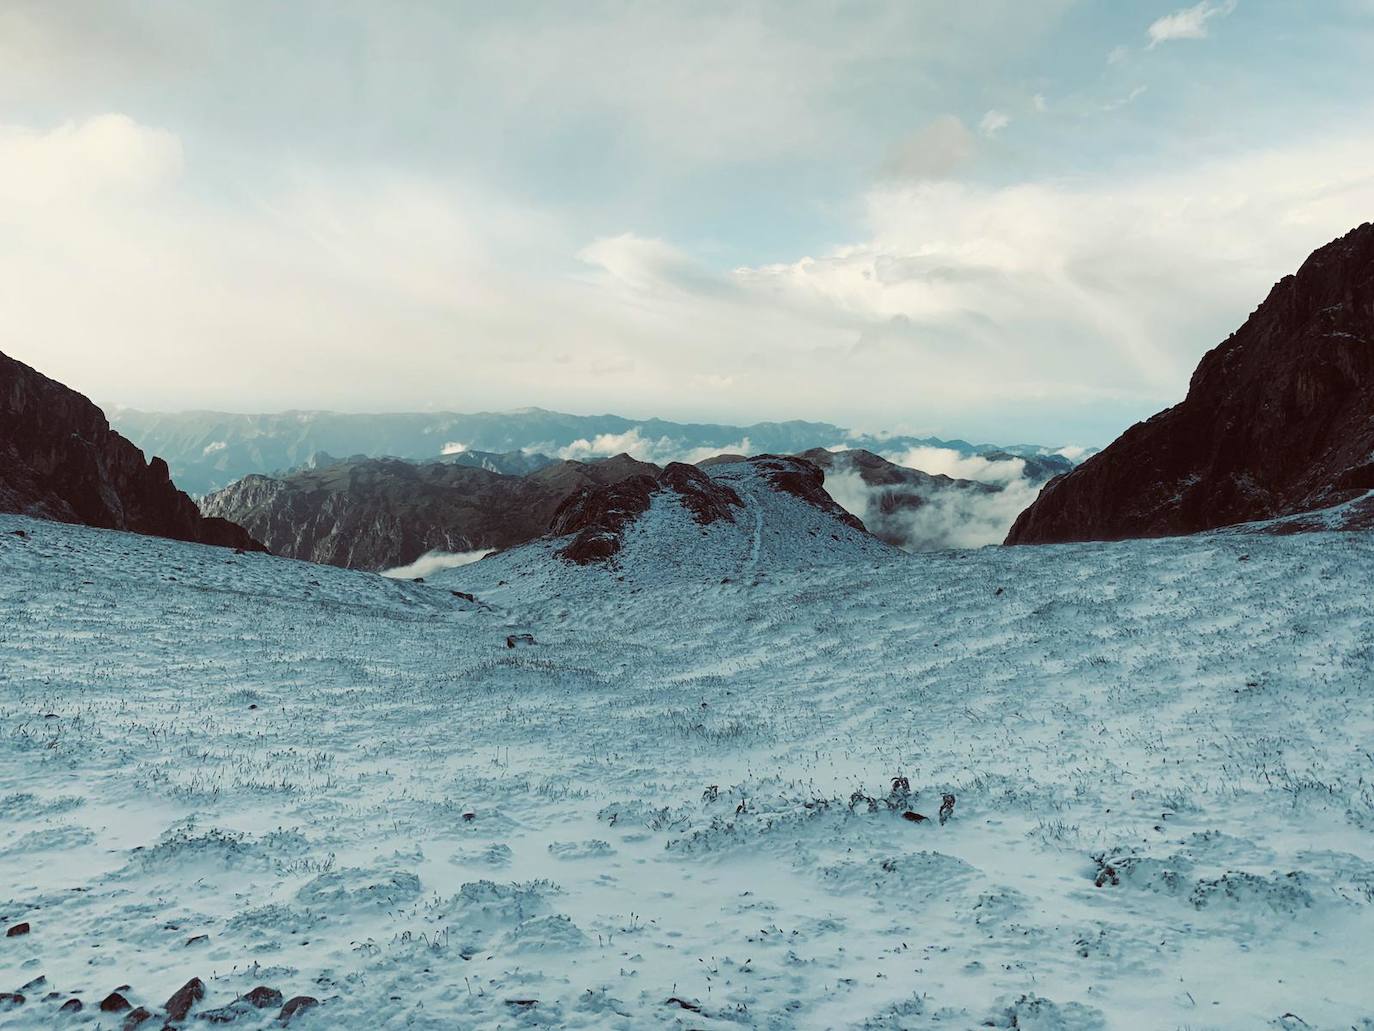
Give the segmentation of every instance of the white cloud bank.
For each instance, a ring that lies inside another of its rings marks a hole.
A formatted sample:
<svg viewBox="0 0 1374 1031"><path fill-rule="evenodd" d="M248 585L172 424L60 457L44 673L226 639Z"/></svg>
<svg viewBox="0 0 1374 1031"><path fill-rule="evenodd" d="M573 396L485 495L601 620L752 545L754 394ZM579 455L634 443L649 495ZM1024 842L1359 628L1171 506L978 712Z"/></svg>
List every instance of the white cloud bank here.
<svg viewBox="0 0 1374 1031"><path fill-rule="evenodd" d="M190 186L182 173L195 158L176 135L118 114L52 127L0 126L0 191L7 221L0 242L3 315L15 355L101 400L155 407L415 409L545 405L607 410L628 407L709 418L810 416L859 426L922 424L977 428L1012 407L1040 421L1044 437L1083 437L1053 419L1092 407L1145 414L1180 397L1199 356L1237 326L1271 286L1315 248L1374 213L1374 139L1365 132L1301 140L1172 171L1106 182L1036 181L998 187L951 180L969 130L951 121L896 152L891 175L864 195L864 231L845 244L785 262L718 272L667 241L623 233L588 241L570 239L556 218L457 182L381 169L346 172L304 165L262 184L251 206L230 209ZM656 443L640 441L642 458L662 455Z"/></svg>
<svg viewBox="0 0 1374 1031"><path fill-rule="evenodd" d="M457 553L434 550L427 552L410 564L382 571L381 575L389 578L412 580L418 578L426 578L444 570L474 563L495 551L495 549L480 549L472 551Z"/></svg>
<svg viewBox="0 0 1374 1031"><path fill-rule="evenodd" d="M667 437L647 438L637 426L623 433L615 434L601 434L591 439L581 438L564 447L555 448L551 445L525 448L528 453L549 453L561 459L588 462L621 454L627 454L640 461L663 465L673 461L692 464L722 454L753 454L753 447L748 437L719 447L687 446L680 440Z"/></svg>

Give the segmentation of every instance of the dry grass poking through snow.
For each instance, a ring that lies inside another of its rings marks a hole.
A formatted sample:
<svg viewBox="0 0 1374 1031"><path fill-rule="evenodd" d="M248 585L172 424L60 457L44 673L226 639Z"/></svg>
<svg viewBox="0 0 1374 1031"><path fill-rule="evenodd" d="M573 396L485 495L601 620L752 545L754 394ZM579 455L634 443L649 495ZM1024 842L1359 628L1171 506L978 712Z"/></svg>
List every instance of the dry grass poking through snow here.
<svg viewBox="0 0 1374 1031"><path fill-rule="evenodd" d="M70 994L88 1003L70 1026L117 1026L93 1006L114 987L152 1009L193 975L207 981L207 1009L261 983L323 1000L292 1027L1229 1028L1374 1028L1368 957L1374 937L1374 536L1241 537L952 553L806 570L749 569L727 582L592 579L498 585L487 562L446 575L481 599L475 606L443 588L217 550L0 516L0 923L30 922L30 935L0 941L0 993L45 976L21 1007L0 1008L0 1028L47 1027ZM906 776L915 797L886 804L895 776ZM274 1013L251 1011L235 1027L271 1027ZM958 802L945 826L934 818L946 792ZM536 647L507 649L514 632L533 633Z"/></svg>

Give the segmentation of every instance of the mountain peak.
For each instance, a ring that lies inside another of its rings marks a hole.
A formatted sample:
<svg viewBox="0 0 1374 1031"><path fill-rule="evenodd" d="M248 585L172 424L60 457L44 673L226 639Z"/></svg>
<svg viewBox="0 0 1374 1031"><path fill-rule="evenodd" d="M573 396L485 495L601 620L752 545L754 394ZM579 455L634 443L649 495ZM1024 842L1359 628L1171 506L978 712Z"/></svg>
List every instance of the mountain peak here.
<svg viewBox="0 0 1374 1031"><path fill-rule="evenodd" d="M1374 224L1366 223L1314 252L1295 273L1280 280L1240 329L1201 358L1184 401L1129 429L1113 444L1049 485L1013 525L1007 543L1034 543L1186 534L1242 522L1268 519L1338 505L1374 487L1374 292Z"/></svg>

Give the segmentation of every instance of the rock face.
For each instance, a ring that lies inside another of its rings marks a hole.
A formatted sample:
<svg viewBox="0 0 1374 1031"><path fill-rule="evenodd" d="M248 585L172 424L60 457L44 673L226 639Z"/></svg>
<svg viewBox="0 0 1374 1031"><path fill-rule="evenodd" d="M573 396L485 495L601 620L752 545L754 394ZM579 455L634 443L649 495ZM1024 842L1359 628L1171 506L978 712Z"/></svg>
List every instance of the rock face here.
<svg viewBox="0 0 1374 1031"><path fill-rule="evenodd" d="M1340 505L1374 488L1374 224L1366 224L1312 254L1297 273L1280 281L1240 330L1202 358L1183 402L1128 430L1113 444L1071 472L1050 482L1013 526L1006 543L1018 544L1180 535Z"/></svg>
<svg viewBox="0 0 1374 1031"><path fill-rule="evenodd" d="M190 498L173 485L165 461L155 457L149 463L135 445L111 429L102 411L86 397L0 353L0 510L37 517L249 550L265 550L244 529L222 518L204 518Z"/></svg>
<svg viewBox="0 0 1374 1031"><path fill-rule="evenodd" d="M862 520L850 513L832 499L824 488L825 473L818 465L806 459L791 456L761 455L750 458L749 462L773 488L794 496L845 524L860 531L866 530Z"/></svg>
<svg viewBox="0 0 1374 1031"><path fill-rule="evenodd" d="M352 568L379 570L405 565L430 551L460 552L507 548L543 535L563 500L583 488L601 486L642 475L657 476L658 467L622 455L596 463L554 462L523 476L504 475L485 468L444 461L417 463L400 459L355 457L322 467L304 467L282 477L250 476L201 500L203 512L240 522L276 553L287 557Z"/></svg>
<svg viewBox="0 0 1374 1031"><path fill-rule="evenodd" d="M699 525L708 525L719 520L734 522L733 509L744 505L733 488L717 483L699 469L682 463L670 463L657 477L639 474L606 486L582 488L567 498L559 507L550 523L549 531L552 536L572 536L572 540L559 552L560 556L578 565L607 560L619 552L625 528L650 508L655 494L669 492L677 496Z"/></svg>

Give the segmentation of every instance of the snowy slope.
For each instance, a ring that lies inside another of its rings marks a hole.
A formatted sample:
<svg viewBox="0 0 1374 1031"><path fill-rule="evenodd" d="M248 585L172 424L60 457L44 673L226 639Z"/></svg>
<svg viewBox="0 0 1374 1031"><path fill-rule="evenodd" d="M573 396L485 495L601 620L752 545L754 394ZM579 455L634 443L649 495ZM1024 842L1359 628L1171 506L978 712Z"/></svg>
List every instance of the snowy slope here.
<svg viewBox="0 0 1374 1031"><path fill-rule="evenodd" d="M45 977L18 1007L0 1002L0 1028L122 1026L94 1005L114 988L153 1010L192 975L207 982L203 1011L261 984L323 1001L291 1024L300 1028L746 1028L1366 1028L1374 1025L1368 950L1374 939L1374 600L1374 535L1206 536L1198 538L787 563L782 539L731 551L738 575L658 576L627 541L621 571L584 569L563 595L532 574L498 587L492 578L515 553L459 570L476 604L436 586L105 531L0 516L0 926L30 922L31 934L0 940L0 993ZM276 1009L248 1010L233 1027L274 1028ZM907 777L915 798L887 797L896 776ZM84 1012L58 1019L55 1008L75 994ZM957 797L949 822L933 819L946 792ZM514 631L533 633L538 645L506 648Z"/></svg>
<svg viewBox="0 0 1374 1031"><path fill-rule="evenodd" d="M774 571L794 574L800 569L824 565L873 566L908 560L906 554L835 517L848 515L836 505L833 514L772 486L757 463L742 462L712 466L703 470L712 480L733 490L743 507L729 506L733 518L700 525L679 494L667 489L654 494L649 509L630 524L612 561L579 566L558 558L569 542L569 537L546 537L492 556L469 568L446 572L434 578L435 583L496 598L617 592L675 584L684 590L724 581L754 584Z"/></svg>

